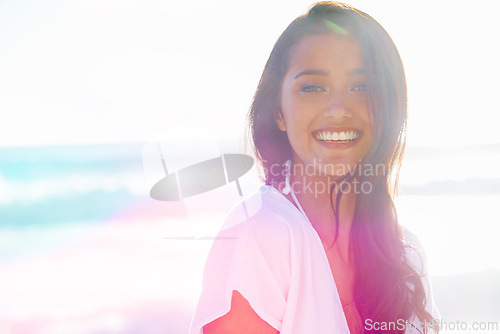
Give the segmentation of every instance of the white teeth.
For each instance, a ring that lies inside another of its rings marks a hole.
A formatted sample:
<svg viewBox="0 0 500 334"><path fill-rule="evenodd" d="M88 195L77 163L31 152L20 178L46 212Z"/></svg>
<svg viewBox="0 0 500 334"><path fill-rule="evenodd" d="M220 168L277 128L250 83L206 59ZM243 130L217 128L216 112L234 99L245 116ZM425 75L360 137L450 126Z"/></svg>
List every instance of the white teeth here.
<svg viewBox="0 0 500 334"><path fill-rule="evenodd" d="M333 132L323 131L318 133L316 136L317 139L323 141L352 141L356 140L359 136L357 131L356 131L350 130L352 131Z"/></svg>

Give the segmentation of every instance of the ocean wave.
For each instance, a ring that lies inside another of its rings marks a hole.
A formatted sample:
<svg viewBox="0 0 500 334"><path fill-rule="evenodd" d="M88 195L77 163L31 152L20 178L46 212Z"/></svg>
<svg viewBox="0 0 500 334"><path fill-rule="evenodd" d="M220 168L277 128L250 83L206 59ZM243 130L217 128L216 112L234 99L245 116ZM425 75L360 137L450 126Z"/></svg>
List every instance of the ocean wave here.
<svg viewBox="0 0 500 334"><path fill-rule="evenodd" d="M133 196L138 196L145 195L149 192L143 176L125 172L114 175L99 173L81 174L83 173L70 173L57 177L51 177L25 181L19 180L8 180L0 175L0 206L14 205L19 204L28 205L62 197L83 195L99 191L106 193L114 193L123 191Z"/></svg>

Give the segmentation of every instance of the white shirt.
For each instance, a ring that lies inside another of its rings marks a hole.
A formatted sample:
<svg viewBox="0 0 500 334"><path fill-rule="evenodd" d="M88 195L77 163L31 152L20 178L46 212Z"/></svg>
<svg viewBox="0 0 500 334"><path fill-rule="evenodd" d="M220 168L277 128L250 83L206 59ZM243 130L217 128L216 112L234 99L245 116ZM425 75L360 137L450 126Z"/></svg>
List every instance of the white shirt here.
<svg viewBox="0 0 500 334"><path fill-rule="evenodd" d="M237 290L249 303L253 310L265 321L282 334L327 333L349 334L349 330L336 286L326 254L318 234L306 217L276 189L270 186L262 186L259 190L250 196L232 210L212 246L205 265L202 292L200 299L191 323L190 334L203 334L202 327L227 313L230 309L233 290ZM427 271L425 257L420 243L416 237L404 228L404 242L416 246L421 255L407 247L407 257L417 272L424 274L422 278L427 297L426 310L436 317L440 316L433 302ZM410 329L405 333L414 333Z"/></svg>

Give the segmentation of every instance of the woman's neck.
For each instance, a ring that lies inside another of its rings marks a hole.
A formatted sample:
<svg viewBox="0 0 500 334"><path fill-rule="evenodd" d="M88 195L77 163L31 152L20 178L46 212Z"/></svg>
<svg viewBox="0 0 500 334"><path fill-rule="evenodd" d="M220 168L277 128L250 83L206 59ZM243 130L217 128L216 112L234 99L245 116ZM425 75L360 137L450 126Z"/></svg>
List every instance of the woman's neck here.
<svg viewBox="0 0 500 334"><path fill-rule="evenodd" d="M335 181L339 182L340 178L335 176L319 175L314 175L302 172L298 169L292 168L291 172L290 183L297 198L310 221L320 237L325 247L328 248L332 243L334 239L336 231L336 218L330 201L338 212L339 223L338 221L339 228L337 240L334 246L338 251L341 256L347 260L350 233L356 202L356 194L352 191L342 193L338 209L336 206L336 201L340 185L332 187Z"/></svg>

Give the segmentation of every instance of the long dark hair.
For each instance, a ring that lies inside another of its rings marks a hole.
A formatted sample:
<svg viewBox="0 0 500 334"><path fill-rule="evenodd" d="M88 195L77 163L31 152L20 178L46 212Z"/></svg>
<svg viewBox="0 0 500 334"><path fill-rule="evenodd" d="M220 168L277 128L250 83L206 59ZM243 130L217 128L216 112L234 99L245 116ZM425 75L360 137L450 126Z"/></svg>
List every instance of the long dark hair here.
<svg viewBox="0 0 500 334"><path fill-rule="evenodd" d="M370 16L345 4L337 2L321 2L314 5L308 13L295 19L286 29L275 44L262 74L248 117L249 126L256 156L260 162L264 172L264 182L269 185L275 185L282 181L285 160L292 159L292 149L286 133L279 130L275 122L275 116L280 110L282 80L288 67L292 48L302 37L313 34L350 33L361 46L365 71L367 77L369 102L373 111L374 139L370 150L358 165L384 166L384 173L352 173L343 178L342 182L349 182L355 179L361 182L369 182L372 186L371 192L356 194L356 206L350 236L350 249L355 262L354 301L362 320L397 323L401 320L410 320L413 314L422 322L432 322L432 316L425 310L426 298L420 275L406 262L401 230L393 201L397 188L398 176L406 140L407 108L406 82L402 61L392 40L385 30ZM338 234L338 209L342 191L338 191L336 200L331 202L335 213ZM401 333L405 331L393 329L392 333Z"/></svg>

